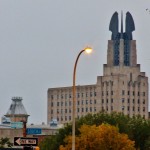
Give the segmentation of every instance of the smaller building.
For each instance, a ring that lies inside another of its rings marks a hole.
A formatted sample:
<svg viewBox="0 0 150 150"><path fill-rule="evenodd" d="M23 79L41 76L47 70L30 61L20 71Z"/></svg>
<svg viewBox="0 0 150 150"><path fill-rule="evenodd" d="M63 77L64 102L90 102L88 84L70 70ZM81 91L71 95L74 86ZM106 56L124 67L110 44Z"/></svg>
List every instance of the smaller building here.
<svg viewBox="0 0 150 150"><path fill-rule="evenodd" d="M5 117L10 118L11 122L27 122L28 120L29 115L28 115L22 102L22 97L13 97L12 100L12 102L9 109L6 114L5 116L4 114Z"/></svg>

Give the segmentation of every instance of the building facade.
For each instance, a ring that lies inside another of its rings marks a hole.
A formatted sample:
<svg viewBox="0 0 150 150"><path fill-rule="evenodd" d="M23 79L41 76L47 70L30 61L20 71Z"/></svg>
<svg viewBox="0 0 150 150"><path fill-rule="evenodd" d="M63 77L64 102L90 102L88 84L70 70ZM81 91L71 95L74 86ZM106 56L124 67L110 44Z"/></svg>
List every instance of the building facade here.
<svg viewBox="0 0 150 150"><path fill-rule="evenodd" d="M121 14L121 30L119 33L119 23L118 14L119 13L115 12L112 17L110 22L109 29L112 33L111 40L108 40L107 59L107 64L104 64L103 69L103 76L98 76L96 84L90 85L76 86L76 117L79 118L89 113L96 113L100 111L106 111L110 113L114 111L118 112L122 112L127 115L131 116L140 114L143 118L148 118L148 78L145 73L140 71L140 64L137 64L136 44L136 40L133 40L132 33L135 29L133 18L129 12L126 13L125 27L125 31L123 31L123 14ZM52 119L57 119L59 123L66 123L72 121L72 87L60 87L58 88L49 88L47 94L48 98L47 103L47 120L48 124Z"/></svg>

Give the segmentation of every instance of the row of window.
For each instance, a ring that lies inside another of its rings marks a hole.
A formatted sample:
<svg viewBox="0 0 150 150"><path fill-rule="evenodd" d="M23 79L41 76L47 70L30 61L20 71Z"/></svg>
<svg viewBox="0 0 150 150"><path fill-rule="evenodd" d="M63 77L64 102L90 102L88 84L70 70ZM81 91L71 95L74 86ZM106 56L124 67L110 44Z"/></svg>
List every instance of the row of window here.
<svg viewBox="0 0 150 150"><path fill-rule="evenodd" d="M103 82L102 85L103 87L104 85L109 86L109 85L113 86L113 81L109 81L111 82ZM122 84L124 85L125 82L123 80ZM139 87L141 83L138 83ZM143 83L143 86L145 86L145 83Z"/></svg>
<svg viewBox="0 0 150 150"><path fill-rule="evenodd" d="M97 104L97 103L96 99L92 100L85 100L77 101L77 105L91 104ZM68 101L64 102L57 102L57 106L71 106L72 102L71 101L67 102ZM55 106L54 105L53 101L52 103L51 101L51 107Z"/></svg>
<svg viewBox="0 0 150 150"><path fill-rule="evenodd" d="M132 110L133 111L135 111L135 107L133 105L132 109L131 107L127 106L127 111L130 111L130 107ZM124 111L125 110L125 106L122 106L122 110ZM139 109L137 109L139 113L140 111L140 107L136 107ZM145 107L143 107L143 112L145 112Z"/></svg>
<svg viewBox="0 0 150 150"><path fill-rule="evenodd" d="M141 103L139 98L137 101L138 105L139 104ZM125 101L125 99L123 98L121 100L123 104ZM130 103L131 100L129 99L127 99L127 103ZM132 99L132 103L135 103L135 99ZM110 100L106 99L106 103L109 103L109 101ZM145 104L145 99L144 100L143 98L142 103ZM103 98L101 102L104 103L105 102ZM111 99L111 103L113 103L113 99Z"/></svg>
<svg viewBox="0 0 150 150"><path fill-rule="evenodd" d="M85 107L87 108L77 108L77 112L96 112L96 107L89 107L91 108ZM60 109L62 110L58 109L57 110L57 114L61 113L62 115L64 111L64 113L70 113L73 111L70 109ZM51 110L51 114L55 113L54 112L52 108Z"/></svg>
<svg viewBox="0 0 150 150"><path fill-rule="evenodd" d="M95 92L89 92L91 93L87 92L85 93L77 93L76 97L79 98L80 98L83 97L81 98L86 97L94 97L98 94ZM72 98L72 94L60 94L62 95L57 95L57 99L61 99L59 98L64 99ZM54 95L49 95L49 99L50 97L53 101L54 98Z"/></svg>
<svg viewBox="0 0 150 150"><path fill-rule="evenodd" d="M135 91L130 92L132 91L127 91L127 95L128 95L132 96L131 95L135 96ZM137 95L137 96L141 96L139 95L145 96L147 94L145 92L141 92L141 94L138 90ZM104 96L106 93L107 97L109 95L109 91L104 92L103 90L102 92L102 96ZM125 95L125 90L122 90L122 95ZM110 91L110 95L113 95L115 93L112 91Z"/></svg>

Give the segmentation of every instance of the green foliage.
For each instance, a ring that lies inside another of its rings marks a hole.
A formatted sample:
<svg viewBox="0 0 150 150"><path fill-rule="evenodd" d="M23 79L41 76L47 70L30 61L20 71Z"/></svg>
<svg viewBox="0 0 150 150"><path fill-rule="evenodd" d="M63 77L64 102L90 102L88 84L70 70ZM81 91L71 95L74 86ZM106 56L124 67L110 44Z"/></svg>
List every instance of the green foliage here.
<svg viewBox="0 0 150 150"><path fill-rule="evenodd" d="M122 114L124 113L119 113L113 112L110 114L109 114L105 112L100 112L96 114L87 114L86 116L82 117L78 120L76 120L76 135L82 134L81 133L79 129L84 124L92 126L93 125L99 126L100 125L103 123L106 123L117 127L119 131L119 133L124 133L128 135L130 140L135 141L135 147L136 149L145 150L150 150L150 121L148 120L143 119L141 116L135 116L131 118L126 115ZM45 140L45 145L49 144L50 146L48 147L47 145L47 148L51 148L49 149L44 148L42 149L41 147L41 150L59 150L59 146L61 145L65 145L64 140L68 135L72 135L72 126L71 124L67 124L64 128L60 129L57 134L49 139L48 139L47 143Z"/></svg>
<svg viewBox="0 0 150 150"><path fill-rule="evenodd" d="M4 148L11 147L14 145L9 141L9 138L5 137L7 138L1 138L0 141L0 148Z"/></svg>

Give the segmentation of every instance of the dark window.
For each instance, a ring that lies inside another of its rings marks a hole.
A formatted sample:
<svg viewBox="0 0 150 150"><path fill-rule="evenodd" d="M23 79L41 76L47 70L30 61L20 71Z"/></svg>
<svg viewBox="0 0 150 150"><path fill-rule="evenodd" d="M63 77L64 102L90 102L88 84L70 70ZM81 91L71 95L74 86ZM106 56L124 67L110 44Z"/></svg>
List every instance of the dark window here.
<svg viewBox="0 0 150 150"><path fill-rule="evenodd" d="M111 95L113 95L113 91L111 91Z"/></svg>
<svg viewBox="0 0 150 150"><path fill-rule="evenodd" d="M140 104L140 99L138 99L138 104Z"/></svg>
<svg viewBox="0 0 150 150"><path fill-rule="evenodd" d="M133 104L135 102L134 98L133 100Z"/></svg>
<svg viewBox="0 0 150 150"><path fill-rule="evenodd" d="M128 95L130 95L130 91L128 91Z"/></svg>
<svg viewBox="0 0 150 150"><path fill-rule="evenodd" d="M128 103L130 103L130 99L128 99Z"/></svg>
<svg viewBox="0 0 150 150"><path fill-rule="evenodd" d="M133 95L134 97L135 93L133 90Z"/></svg>
<svg viewBox="0 0 150 150"><path fill-rule="evenodd" d="M94 103L95 105L97 102L95 98Z"/></svg>
<svg viewBox="0 0 150 150"><path fill-rule="evenodd" d="M140 96L140 92L138 92L138 96Z"/></svg>
<svg viewBox="0 0 150 150"><path fill-rule="evenodd" d="M53 102L51 102L51 106L53 107Z"/></svg>
<svg viewBox="0 0 150 150"><path fill-rule="evenodd" d="M57 102L57 106L59 106L59 102Z"/></svg>
<svg viewBox="0 0 150 150"><path fill-rule="evenodd" d="M113 103L113 99L111 99L111 103Z"/></svg>

